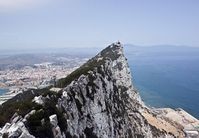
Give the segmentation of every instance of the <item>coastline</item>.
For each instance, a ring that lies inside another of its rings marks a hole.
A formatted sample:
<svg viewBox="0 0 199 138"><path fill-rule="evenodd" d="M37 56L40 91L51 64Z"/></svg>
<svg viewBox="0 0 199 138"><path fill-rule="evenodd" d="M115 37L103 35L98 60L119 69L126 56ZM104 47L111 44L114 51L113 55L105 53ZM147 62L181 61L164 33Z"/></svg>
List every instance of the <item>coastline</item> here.
<svg viewBox="0 0 199 138"><path fill-rule="evenodd" d="M9 92L10 90L9 89L5 87L4 89L4 87L0 87L0 96L5 94Z"/></svg>
<svg viewBox="0 0 199 138"><path fill-rule="evenodd" d="M0 105L4 102L13 97L12 96L12 95L9 94L10 90L6 88L2 87L0 87L0 93L1 91L0 96ZM9 96L7 96L8 93Z"/></svg>
<svg viewBox="0 0 199 138"><path fill-rule="evenodd" d="M163 129L169 132L173 133L177 135L183 135L179 132L178 132L176 128L181 128L186 134L187 135L199 135L199 120L188 112L181 108L175 108L177 109L167 107L163 107L157 108L152 106L146 105L144 104L146 103L142 100L145 107L145 109L141 111L141 113L150 124L160 129ZM11 88L6 90L8 91L4 93L5 94L0 95L0 105L12 98L18 94L21 93L27 90L23 89L23 90L19 88ZM161 121L163 117L165 121ZM3 89L2 86L0 89Z"/></svg>
<svg viewBox="0 0 199 138"><path fill-rule="evenodd" d="M7 88L1 87L0 86L0 90L6 90L4 93L0 94L0 105L7 101L8 100L12 98L18 94L22 92L22 90L21 90L18 88L19 89L15 88L11 88L5 87Z"/></svg>
<svg viewBox="0 0 199 138"><path fill-rule="evenodd" d="M180 108L175 109L169 108L147 108L142 111L141 112L141 113L149 123L159 129L167 131L179 136L179 137L183 137L182 133L178 132L180 131L178 129L182 130L186 135L188 137L197 137L199 134L199 120L184 110ZM177 129L175 128L179 128Z"/></svg>

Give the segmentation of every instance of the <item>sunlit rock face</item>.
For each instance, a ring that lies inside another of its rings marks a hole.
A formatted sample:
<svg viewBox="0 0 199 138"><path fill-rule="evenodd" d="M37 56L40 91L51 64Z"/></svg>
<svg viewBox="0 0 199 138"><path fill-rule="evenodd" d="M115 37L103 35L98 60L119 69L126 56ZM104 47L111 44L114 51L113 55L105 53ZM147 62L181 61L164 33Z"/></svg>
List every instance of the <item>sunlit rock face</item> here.
<svg viewBox="0 0 199 138"><path fill-rule="evenodd" d="M29 132L25 125L22 117L17 115L18 114L14 114L12 118L11 117L11 121L10 123L6 123L4 127L1 129L0 130L0 137L19 138L17 137L22 138L36 138L33 135L29 134Z"/></svg>
<svg viewBox="0 0 199 138"><path fill-rule="evenodd" d="M116 137L163 137L170 136L165 133L160 131L153 127L149 125L139 112L144 107L138 94L134 89L132 83L130 70L128 66L127 61L123 53L123 49L120 43L114 43L105 49L101 52L95 57L88 61L82 68L92 65L94 66L85 73L85 72L79 77L72 81L68 86L64 88L64 91L67 92L67 97L63 95L58 102L58 107L66 112L68 128L66 134L71 137L77 136L78 137L101 137L105 138Z"/></svg>
<svg viewBox="0 0 199 138"><path fill-rule="evenodd" d="M63 88L58 92L51 92L47 89L44 90L49 92L39 97L43 100L38 102L39 95L35 96L32 101L37 103L41 106L33 108L35 110L25 116L23 120L23 129L21 129L20 134L23 134L24 129L25 134L34 137L33 135L38 135L35 137L44 137L47 133L51 137L69 138L73 137L82 138L129 138L141 138L139 137L148 138L161 137L165 138L174 137L174 135L149 124L142 114L143 110L147 110L147 109L141 100L139 95L135 90L132 84L131 74L128 65L127 60L124 55L122 45L118 42L112 44L103 50L98 54L67 77L58 81L56 87ZM5 128L4 130L9 136L10 134ZM32 126L36 121L38 126ZM36 131L38 127L40 131Z"/></svg>

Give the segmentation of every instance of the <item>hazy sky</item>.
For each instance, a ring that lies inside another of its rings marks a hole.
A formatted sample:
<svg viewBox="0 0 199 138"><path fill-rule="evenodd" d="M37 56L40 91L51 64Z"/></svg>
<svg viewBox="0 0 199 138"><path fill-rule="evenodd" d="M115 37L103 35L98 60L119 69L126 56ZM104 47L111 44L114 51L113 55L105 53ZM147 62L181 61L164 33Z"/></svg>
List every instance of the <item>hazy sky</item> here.
<svg viewBox="0 0 199 138"><path fill-rule="evenodd" d="M128 43L140 45L172 44L179 45L199 46L199 0L0 0L0 49L5 49L49 47L82 47L103 46L118 40L122 41L124 43Z"/></svg>

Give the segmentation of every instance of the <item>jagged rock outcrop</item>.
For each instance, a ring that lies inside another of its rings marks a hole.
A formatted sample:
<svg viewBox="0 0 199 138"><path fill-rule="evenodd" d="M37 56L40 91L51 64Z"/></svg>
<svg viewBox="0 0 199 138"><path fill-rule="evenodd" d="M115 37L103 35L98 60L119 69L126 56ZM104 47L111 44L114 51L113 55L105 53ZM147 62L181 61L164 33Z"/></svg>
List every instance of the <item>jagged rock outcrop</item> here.
<svg viewBox="0 0 199 138"><path fill-rule="evenodd" d="M11 117L11 121L10 123L6 123L4 127L1 129L0 130L0 137L4 137L15 138L19 137L20 138L36 138L32 135L31 135L25 125L22 117L17 115L18 114L14 114L12 118Z"/></svg>
<svg viewBox="0 0 199 138"><path fill-rule="evenodd" d="M98 54L97 56L90 60L81 68L85 68L91 64L95 66L87 72L72 82L63 90L67 92L68 97L63 97L58 100L58 107L63 109L67 114L67 120L68 126L67 131L67 135L72 137L76 136L79 137L83 136L84 137L102 137L106 138L111 137L151 137L166 136L167 134L156 129L149 125L140 113L139 111L141 110L143 106L140 98L138 94L134 89L132 83L130 70L128 66L126 58L124 56L122 46L118 43L111 45Z"/></svg>
<svg viewBox="0 0 199 138"><path fill-rule="evenodd" d="M62 136L60 128L58 125L58 121L57 116L55 113L54 115L52 115L49 117L51 125L52 125L52 129L54 138L58 138L63 137L65 136Z"/></svg>
<svg viewBox="0 0 199 138"><path fill-rule="evenodd" d="M73 137L83 137L116 138L120 137L139 138L141 137L146 138L162 137L160 138L179 137L184 136L182 132L172 133L172 131L168 131L163 128L159 129L158 125L153 125L153 121L156 117L142 102L139 95L133 87L130 70L128 66L127 60L124 55L122 45L118 42L109 46L97 55L67 77L58 81L56 87L63 88L58 92L53 92L48 89L42 90L42 96L36 95L37 97L33 100L28 101L34 101L34 105L30 109L33 113L30 115L26 115L24 132L30 131L30 135L38 135L35 137L41 137L49 133L48 137L64 137L68 138ZM38 101L38 96L43 99ZM36 102L41 104L35 106ZM18 108L18 109L22 110L25 108ZM0 132L2 134L2 128Z"/></svg>

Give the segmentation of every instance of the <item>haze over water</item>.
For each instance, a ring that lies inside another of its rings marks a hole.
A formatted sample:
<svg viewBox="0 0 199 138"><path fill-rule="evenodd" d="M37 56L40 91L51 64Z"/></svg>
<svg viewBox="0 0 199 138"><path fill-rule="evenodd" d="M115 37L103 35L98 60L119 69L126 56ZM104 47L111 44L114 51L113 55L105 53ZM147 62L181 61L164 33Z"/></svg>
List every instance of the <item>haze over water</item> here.
<svg viewBox="0 0 199 138"><path fill-rule="evenodd" d="M80 48L79 53L88 52L92 52L93 47L99 48L99 51L105 46L115 41L119 40L125 43L144 45L164 44L185 45L199 47L199 1L177 0L153 0L135 1L131 0L121 1L110 0L74 1L34 0L0 0L0 56L4 54L6 50L11 50L10 56L17 50L19 54L25 49L31 53L34 49L38 52L44 52L51 48L59 49L72 47L76 49L66 51L76 52ZM145 48L135 47L127 50L127 55L133 74L134 82L142 97L147 104L156 107L181 107L199 118L199 104L197 101L199 98L199 84L198 80L199 72L199 52L198 48L187 48L182 46L166 48L161 46Z"/></svg>
<svg viewBox="0 0 199 138"><path fill-rule="evenodd" d="M135 87L139 90L140 95L146 104L155 107L163 107L182 108L187 111L195 117L199 118L199 78L198 80L199 74L199 48L187 47L172 47L168 46L152 47L146 47L126 46L125 48L126 54L132 73L134 83Z"/></svg>

